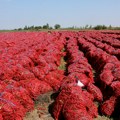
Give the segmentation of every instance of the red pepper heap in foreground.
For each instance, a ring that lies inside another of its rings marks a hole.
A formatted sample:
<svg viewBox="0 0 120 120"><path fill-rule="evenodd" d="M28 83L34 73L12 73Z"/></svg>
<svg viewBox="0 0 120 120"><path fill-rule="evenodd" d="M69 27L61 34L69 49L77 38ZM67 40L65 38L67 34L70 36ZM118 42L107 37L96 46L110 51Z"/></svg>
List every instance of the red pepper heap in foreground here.
<svg viewBox="0 0 120 120"><path fill-rule="evenodd" d="M64 39L62 39L60 34L57 32L50 33L42 32L22 32L20 33L1 33L0 36L0 68L0 105L1 109L0 110L1 120L22 120L26 113L28 111L32 110L34 107L34 101L39 95L47 92L53 90L58 90L61 84L61 82L64 77L64 71L60 70L58 70L58 68L60 64L61 58L64 54L65 53L61 52L64 46Z"/></svg>

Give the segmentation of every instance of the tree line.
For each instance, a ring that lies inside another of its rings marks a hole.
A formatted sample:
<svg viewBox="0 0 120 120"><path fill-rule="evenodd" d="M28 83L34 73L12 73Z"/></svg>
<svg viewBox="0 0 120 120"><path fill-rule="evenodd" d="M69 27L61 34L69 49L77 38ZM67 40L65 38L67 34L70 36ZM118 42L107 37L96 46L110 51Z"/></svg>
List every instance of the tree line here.
<svg viewBox="0 0 120 120"><path fill-rule="evenodd" d="M74 26L70 27L62 28L60 24L55 24L54 27L50 26L48 23L42 26L33 26L35 25L31 26L26 26L23 28L13 29L15 30L19 30L17 31L24 30L37 30L35 31L44 30L49 30L56 29L71 30L120 30L120 27L114 27L110 25L109 26L103 25L98 25L94 26L90 25L86 25L82 27L78 27Z"/></svg>
<svg viewBox="0 0 120 120"><path fill-rule="evenodd" d="M114 27L110 25L109 26L103 25L98 25L94 26L90 25L86 25L82 27L77 27L75 26L67 28L68 29L74 29L87 30L120 30L120 27Z"/></svg>
<svg viewBox="0 0 120 120"><path fill-rule="evenodd" d="M23 28L13 29L16 30L37 30L46 29L50 30L55 29L60 29L61 27L61 25L57 24L54 25L54 27L51 26L47 23L46 25L40 26L33 26L35 25L30 26L26 26Z"/></svg>

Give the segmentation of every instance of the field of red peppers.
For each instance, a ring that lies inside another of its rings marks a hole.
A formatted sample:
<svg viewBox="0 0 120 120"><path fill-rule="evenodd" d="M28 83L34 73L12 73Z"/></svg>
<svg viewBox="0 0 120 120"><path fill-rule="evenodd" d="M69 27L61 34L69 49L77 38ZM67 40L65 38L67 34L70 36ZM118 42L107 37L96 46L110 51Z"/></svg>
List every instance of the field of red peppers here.
<svg viewBox="0 0 120 120"><path fill-rule="evenodd" d="M120 31L80 31L76 32L68 31L54 31L50 32L11 32L0 33L0 120L23 120L28 112L34 110L35 105L35 101L42 98L41 95L53 92L50 95L53 100L48 107L50 108L49 113L53 118L55 120L93 120L99 116L106 116L113 119L118 120L120 119L119 113L120 111ZM61 69L61 60L63 60L65 69ZM41 99L44 101L48 100L50 102L47 97ZM45 110L43 103L40 109ZM40 115L39 114L38 119L43 120ZM46 120L53 120L51 119L43 119Z"/></svg>

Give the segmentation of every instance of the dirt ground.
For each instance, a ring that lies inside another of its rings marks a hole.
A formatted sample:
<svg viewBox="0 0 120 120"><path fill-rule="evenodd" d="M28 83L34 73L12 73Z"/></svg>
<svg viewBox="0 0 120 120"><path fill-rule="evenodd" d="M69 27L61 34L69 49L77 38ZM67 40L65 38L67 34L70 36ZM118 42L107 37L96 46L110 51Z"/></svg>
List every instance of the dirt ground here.
<svg viewBox="0 0 120 120"><path fill-rule="evenodd" d="M27 113L25 118L23 119L26 120L54 120L50 113L49 112L49 108L50 110L49 106L54 102L51 98L51 96L53 93L54 92L50 92L39 96L37 100L35 102L35 109L32 111Z"/></svg>
<svg viewBox="0 0 120 120"><path fill-rule="evenodd" d="M50 92L39 96L37 100L35 102L35 109L32 111L27 113L25 118L23 119L26 120L54 120L54 119L51 115L49 111L50 111L50 107L54 101L55 100L51 99L51 97L53 93L54 92ZM114 120L107 117L103 116L102 116L98 116L98 118L93 119L96 120Z"/></svg>

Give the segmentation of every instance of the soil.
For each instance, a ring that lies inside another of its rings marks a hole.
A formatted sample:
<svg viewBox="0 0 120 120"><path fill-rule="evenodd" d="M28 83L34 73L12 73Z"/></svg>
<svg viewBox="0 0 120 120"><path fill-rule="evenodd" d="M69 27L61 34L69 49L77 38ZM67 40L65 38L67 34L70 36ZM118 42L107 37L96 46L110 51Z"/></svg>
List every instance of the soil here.
<svg viewBox="0 0 120 120"><path fill-rule="evenodd" d="M50 113L51 113L51 109L50 105L51 107L54 101L52 98L53 92L50 92L39 96L35 102L35 109L32 111L27 113L24 119L25 120L54 120L54 119ZM102 116L98 116L98 118L93 119L96 120L114 120L107 117L103 116Z"/></svg>
<svg viewBox="0 0 120 120"><path fill-rule="evenodd" d="M54 101L55 100L51 99L51 97L53 93L54 92L50 92L39 96L35 102L35 109L32 111L27 113L24 119L25 120L54 120L50 113L50 104L51 106Z"/></svg>

